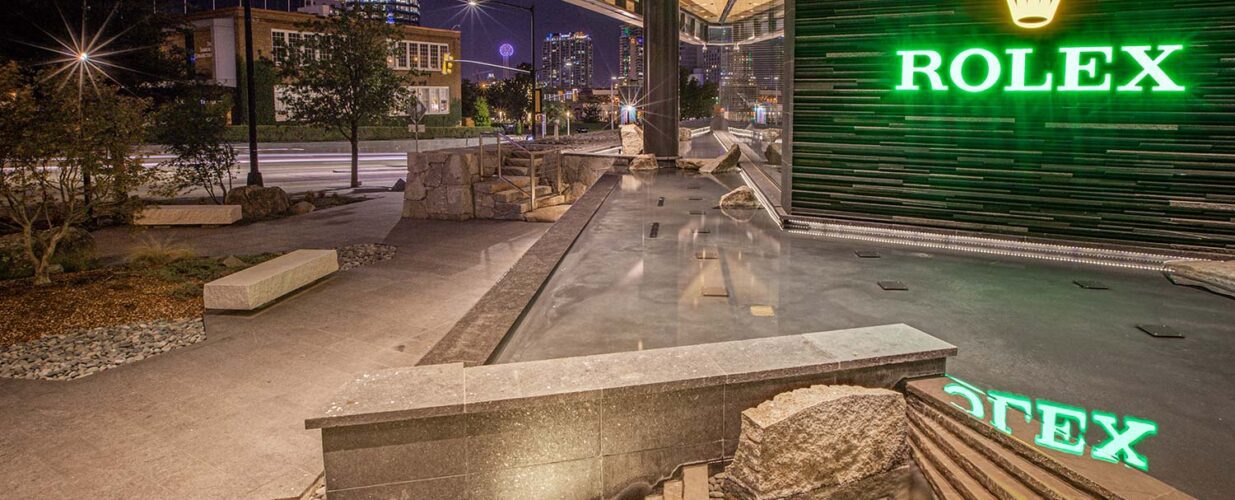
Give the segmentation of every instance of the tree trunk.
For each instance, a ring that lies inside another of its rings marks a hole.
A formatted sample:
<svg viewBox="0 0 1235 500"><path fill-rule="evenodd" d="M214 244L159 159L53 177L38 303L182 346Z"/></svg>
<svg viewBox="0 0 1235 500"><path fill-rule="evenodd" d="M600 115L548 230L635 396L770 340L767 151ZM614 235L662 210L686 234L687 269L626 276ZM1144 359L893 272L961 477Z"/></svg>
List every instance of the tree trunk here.
<svg viewBox="0 0 1235 500"><path fill-rule="evenodd" d="M358 126L354 123L351 127L351 135L350 139L351 147L351 188L358 188L360 184L358 173Z"/></svg>

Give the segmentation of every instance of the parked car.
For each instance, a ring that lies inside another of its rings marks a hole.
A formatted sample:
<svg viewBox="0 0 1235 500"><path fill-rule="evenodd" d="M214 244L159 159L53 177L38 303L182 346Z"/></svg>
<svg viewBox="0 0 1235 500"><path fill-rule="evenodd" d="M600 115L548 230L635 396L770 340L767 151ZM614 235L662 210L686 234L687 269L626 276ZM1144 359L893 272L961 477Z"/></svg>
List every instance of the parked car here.
<svg viewBox="0 0 1235 500"><path fill-rule="evenodd" d="M576 133L586 133L590 132L589 128L583 126L579 126L574 129L575 134Z"/></svg>

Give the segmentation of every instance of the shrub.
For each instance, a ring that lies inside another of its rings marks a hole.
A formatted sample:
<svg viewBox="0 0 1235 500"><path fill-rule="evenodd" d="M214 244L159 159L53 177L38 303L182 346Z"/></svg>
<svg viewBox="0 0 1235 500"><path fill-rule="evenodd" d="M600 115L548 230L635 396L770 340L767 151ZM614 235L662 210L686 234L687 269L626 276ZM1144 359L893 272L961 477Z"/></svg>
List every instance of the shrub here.
<svg viewBox="0 0 1235 500"><path fill-rule="evenodd" d="M192 258L196 255L192 248L182 243L174 242L147 237L144 241L130 250L128 259L131 264L141 267L151 268L165 265L174 262Z"/></svg>

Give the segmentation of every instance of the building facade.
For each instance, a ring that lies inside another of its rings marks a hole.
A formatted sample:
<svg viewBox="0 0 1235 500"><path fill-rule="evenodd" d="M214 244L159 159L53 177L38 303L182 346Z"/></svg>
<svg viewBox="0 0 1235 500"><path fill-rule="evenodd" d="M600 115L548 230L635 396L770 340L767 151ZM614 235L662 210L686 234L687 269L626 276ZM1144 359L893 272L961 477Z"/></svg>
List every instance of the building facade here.
<svg viewBox="0 0 1235 500"><path fill-rule="evenodd" d="M461 76L457 71L444 75L443 66L447 54L460 54L460 32L407 25L400 25L401 40L395 41L396 53L389 63L394 70L410 74L411 88L428 108L427 114L434 124L454 125L460 122ZM243 9L227 8L196 13L189 16L192 27L191 34L173 42L187 48L191 63L199 76L217 85L238 88L245 63ZM313 14L253 9L254 52L258 63L256 69L259 124L293 119L286 114L280 98L280 86L274 76L287 55L312 34L303 31L302 24L315 18Z"/></svg>
<svg viewBox="0 0 1235 500"><path fill-rule="evenodd" d="M542 43L541 58L541 67L538 78L540 84L549 89L565 90L590 88L593 68L593 48L591 36L581 32L574 33L550 33Z"/></svg>

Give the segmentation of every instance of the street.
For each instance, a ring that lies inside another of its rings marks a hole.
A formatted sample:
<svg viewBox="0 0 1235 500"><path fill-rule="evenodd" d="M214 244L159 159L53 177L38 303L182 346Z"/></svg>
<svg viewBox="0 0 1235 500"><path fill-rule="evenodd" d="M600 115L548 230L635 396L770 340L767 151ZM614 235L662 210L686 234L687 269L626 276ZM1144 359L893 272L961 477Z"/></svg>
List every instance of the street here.
<svg viewBox="0 0 1235 500"><path fill-rule="evenodd" d="M347 188L350 178L350 155L346 153L307 152L293 148L259 149L259 163L265 186L278 186L290 193L302 192L312 190L326 190ZM359 158L360 179L364 187L391 187L398 179L406 177L406 152L386 153L360 153ZM249 169L249 159L247 153L238 151L235 183L242 185ZM143 165L152 168L169 159L168 155L148 155Z"/></svg>

